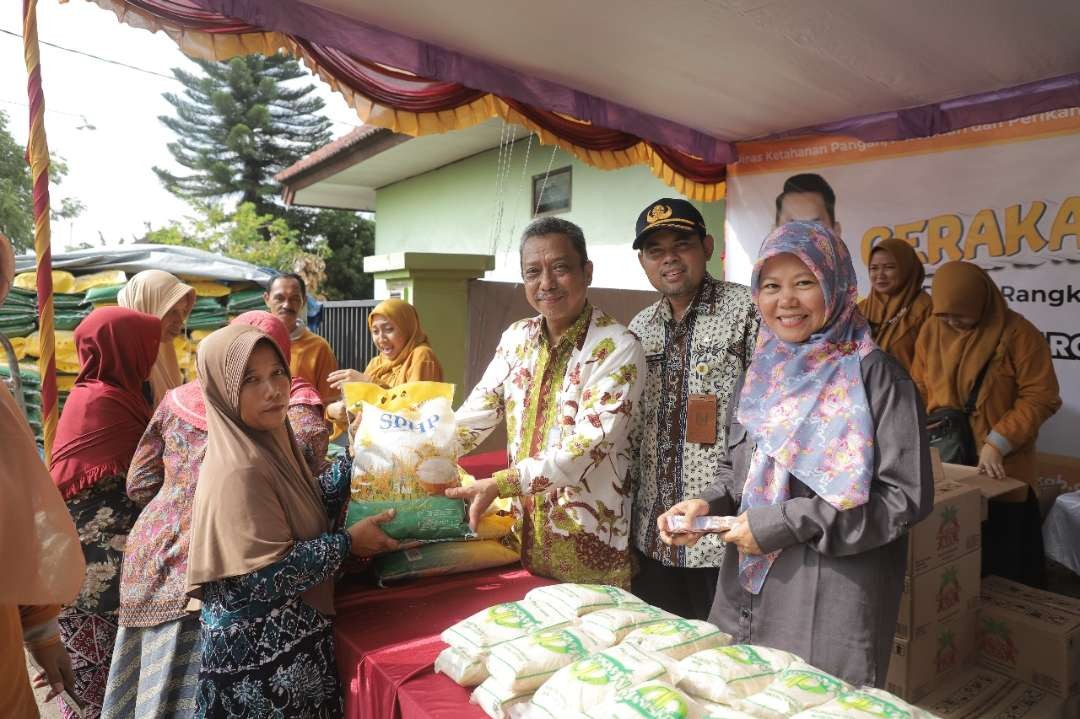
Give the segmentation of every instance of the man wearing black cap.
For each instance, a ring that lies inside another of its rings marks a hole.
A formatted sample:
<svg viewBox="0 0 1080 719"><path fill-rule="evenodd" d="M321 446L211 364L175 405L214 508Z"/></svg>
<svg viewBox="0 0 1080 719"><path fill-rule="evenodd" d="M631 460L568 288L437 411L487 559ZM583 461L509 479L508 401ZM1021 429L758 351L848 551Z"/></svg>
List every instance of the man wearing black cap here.
<svg viewBox="0 0 1080 719"><path fill-rule="evenodd" d="M725 419L734 384L749 362L758 328L757 312L748 287L715 279L705 269L715 247L699 211L686 200L664 198L652 203L639 214L633 247L650 282L662 295L660 300L637 315L628 326L642 341L647 361L644 395L636 406L631 441L635 488L633 534L638 569L631 590L645 601L687 618L707 619L711 606L723 547L716 534L708 535L692 547L671 547L658 540L657 517L678 501L698 496L715 478L716 466L726 447Z"/></svg>

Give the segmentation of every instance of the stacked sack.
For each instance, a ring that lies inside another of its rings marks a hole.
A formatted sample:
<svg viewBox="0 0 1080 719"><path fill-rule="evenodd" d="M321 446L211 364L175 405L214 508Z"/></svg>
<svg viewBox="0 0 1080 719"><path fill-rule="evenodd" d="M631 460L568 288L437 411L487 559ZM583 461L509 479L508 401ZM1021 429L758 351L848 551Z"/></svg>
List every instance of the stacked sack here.
<svg viewBox="0 0 1080 719"><path fill-rule="evenodd" d="M346 521L348 525L394 508L395 518L380 528L391 537L414 546L375 557L373 565L380 586L406 579L484 569L516 562L520 554L504 542L513 522L508 501L494 503L475 534L468 528L464 501L445 497L444 490L469 481L457 465L456 424L452 407L454 384L412 381L388 390L371 383L345 383L343 390L346 404L354 415L362 415L353 441L353 467L351 495Z"/></svg>
<svg viewBox="0 0 1080 719"><path fill-rule="evenodd" d="M434 668L464 686L475 688L470 699L494 719L745 719L850 719L880 717L895 719L929 719L933 716L879 689L857 689L788 653L759 646L731 644L732 638L707 622L682 619L638 600L634 595L612 586L561 584L531 590L522 601L495 605L446 629L441 638L450 646L438 656Z"/></svg>

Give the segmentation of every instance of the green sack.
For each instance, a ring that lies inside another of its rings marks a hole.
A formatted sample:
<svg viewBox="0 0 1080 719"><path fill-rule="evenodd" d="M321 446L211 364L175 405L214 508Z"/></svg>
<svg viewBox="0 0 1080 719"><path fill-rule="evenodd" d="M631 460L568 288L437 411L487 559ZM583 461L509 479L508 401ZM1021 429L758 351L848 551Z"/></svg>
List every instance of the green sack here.
<svg viewBox="0 0 1080 719"><path fill-rule="evenodd" d="M54 319L55 328L59 330L73 330L88 316L89 312L56 312Z"/></svg>
<svg viewBox="0 0 1080 719"><path fill-rule="evenodd" d="M470 532L466 519L466 508L463 500L457 500L438 495L417 499L385 501L350 501L346 521L347 527L367 517L377 515L391 508L397 510L394 519L380 526L389 537L400 540L426 540L459 539L467 536Z"/></svg>
<svg viewBox="0 0 1080 719"><path fill-rule="evenodd" d="M225 310L224 305L220 302L218 298L210 297L197 297L197 298L193 307L193 312L207 311L220 312L224 312Z"/></svg>
<svg viewBox="0 0 1080 719"><path fill-rule="evenodd" d="M121 284L109 286L97 287L89 289L85 294L83 304L115 303L118 294L125 285Z"/></svg>

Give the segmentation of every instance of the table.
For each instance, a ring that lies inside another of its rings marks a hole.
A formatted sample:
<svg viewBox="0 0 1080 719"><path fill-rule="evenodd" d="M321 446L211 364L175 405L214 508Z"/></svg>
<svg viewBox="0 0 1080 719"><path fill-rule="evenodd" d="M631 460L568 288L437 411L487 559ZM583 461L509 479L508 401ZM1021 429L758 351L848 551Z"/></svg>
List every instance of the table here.
<svg viewBox="0 0 1080 719"><path fill-rule="evenodd" d="M446 646L438 637L446 627L492 604L521 599L531 588L551 584L553 580L533 576L515 565L448 577L434 577L398 587L379 589L342 583L336 597L335 637L338 667L344 690L346 719L486 719L486 713L468 702L470 692L443 675L432 672L434 659Z"/></svg>
<svg viewBox="0 0 1080 719"><path fill-rule="evenodd" d="M505 469L509 466L507 453L504 449L491 452L469 455L460 459L459 464L464 470L477 479L489 478L494 472Z"/></svg>

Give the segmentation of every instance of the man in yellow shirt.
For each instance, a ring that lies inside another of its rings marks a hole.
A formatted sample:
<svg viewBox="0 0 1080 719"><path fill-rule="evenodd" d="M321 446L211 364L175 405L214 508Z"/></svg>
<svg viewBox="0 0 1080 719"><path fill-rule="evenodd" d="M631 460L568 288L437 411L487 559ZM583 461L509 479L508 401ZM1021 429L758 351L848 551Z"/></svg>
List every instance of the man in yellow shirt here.
<svg viewBox="0 0 1080 719"><path fill-rule="evenodd" d="M292 342L290 362L290 372L295 377L301 377L316 387L325 406L341 397L329 384L328 375L338 369L338 364L332 348L325 339L307 329L306 322L306 287L302 277L293 273L284 273L274 277L264 294L264 300L269 312L278 317L289 329Z"/></svg>

